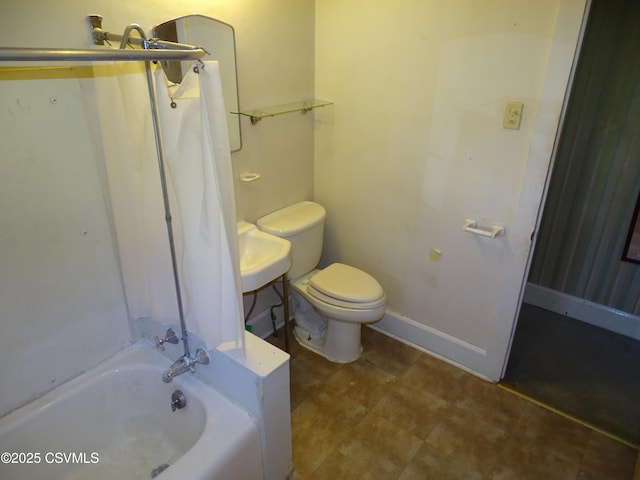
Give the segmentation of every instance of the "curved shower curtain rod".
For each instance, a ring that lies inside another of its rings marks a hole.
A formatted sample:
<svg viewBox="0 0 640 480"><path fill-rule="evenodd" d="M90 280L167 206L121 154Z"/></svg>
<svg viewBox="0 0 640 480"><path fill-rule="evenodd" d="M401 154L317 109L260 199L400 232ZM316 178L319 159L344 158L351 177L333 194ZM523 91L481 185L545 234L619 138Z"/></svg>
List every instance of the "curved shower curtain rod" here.
<svg viewBox="0 0 640 480"><path fill-rule="evenodd" d="M8 61L15 62L44 61L175 61L198 60L208 53L202 47L154 39L147 39L141 27L135 24L129 25L125 30L123 35L114 34L101 29L102 17L98 15L92 15L87 17L90 24L95 45L103 45L107 42L116 42L120 44L119 49L106 48L84 49L40 48L24 48L0 47L0 62ZM132 29L140 33L140 38L131 36ZM141 47L141 49L125 49L133 45Z"/></svg>

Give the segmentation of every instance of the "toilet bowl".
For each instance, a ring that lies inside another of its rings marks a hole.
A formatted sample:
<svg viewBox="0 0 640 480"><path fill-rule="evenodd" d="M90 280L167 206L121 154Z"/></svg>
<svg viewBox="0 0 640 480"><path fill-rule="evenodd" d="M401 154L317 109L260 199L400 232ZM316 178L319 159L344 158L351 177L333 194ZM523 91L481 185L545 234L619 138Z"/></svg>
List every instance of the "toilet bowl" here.
<svg viewBox="0 0 640 480"><path fill-rule="evenodd" d="M292 245L292 266L289 272L294 315L294 336L300 344L334 362L346 363L356 360L361 352L360 330L363 323L374 323L384 316L387 297L381 286L371 275L357 268L340 263L334 263L323 269L317 269L321 253L326 211L320 204L306 201L284 208L259 219L256 224L262 230L290 241Z"/></svg>
<svg viewBox="0 0 640 480"><path fill-rule="evenodd" d="M365 272L350 266L339 263L335 263L322 270L315 270L292 282L292 292L295 318L294 335L299 343L334 362L345 363L356 360L361 355L361 324L377 322L385 313L386 295L376 280Z"/></svg>

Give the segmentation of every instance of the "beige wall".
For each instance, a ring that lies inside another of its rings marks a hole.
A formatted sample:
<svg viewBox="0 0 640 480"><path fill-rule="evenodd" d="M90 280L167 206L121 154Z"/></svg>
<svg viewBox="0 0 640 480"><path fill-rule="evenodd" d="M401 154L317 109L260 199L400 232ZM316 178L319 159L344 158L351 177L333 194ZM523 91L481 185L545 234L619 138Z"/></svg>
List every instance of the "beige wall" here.
<svg viewBox="0 0 640 480"><path fill-rule="evenodd" d="M379 280L389 296L388 314L380 326L407 340L441 354L493 379L499 375L498 357L504 356L516 311L530 242L581 22L585 1L565 0L416 1L363 3L354 1L318 0L316 6L316 95L336 102L334 107L316 113L315 164L315 196L328 210L324 263L340 260L365 269ZM504 225L507 235L493 240L462 232L465 218L476 219L481 225ZM503 112L509 100L525 103L520 130L507 130L502 127ZM429 258L432 248L443 252L439 259Z"/></svg>

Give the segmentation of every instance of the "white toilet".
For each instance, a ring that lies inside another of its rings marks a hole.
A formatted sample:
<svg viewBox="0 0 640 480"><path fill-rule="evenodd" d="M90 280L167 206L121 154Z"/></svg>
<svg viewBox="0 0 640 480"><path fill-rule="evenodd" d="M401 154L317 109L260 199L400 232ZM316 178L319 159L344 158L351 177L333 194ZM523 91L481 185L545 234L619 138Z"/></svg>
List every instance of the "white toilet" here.
<svg viewBox="0 0 640 480"><path fill-rule="evenodd" d="M258 229L288 240L292 243L292 266L288 274L291 282L295 322L294 333L298 343L334 362L347 363L357 359L361 351L360 326L364 323L374 323L384 316L387 297L379 283L370 275L356 268L337 262L321 270L316 268L321 258L326 210L316 202L304 201L276 211L257 220Z"/></svg>

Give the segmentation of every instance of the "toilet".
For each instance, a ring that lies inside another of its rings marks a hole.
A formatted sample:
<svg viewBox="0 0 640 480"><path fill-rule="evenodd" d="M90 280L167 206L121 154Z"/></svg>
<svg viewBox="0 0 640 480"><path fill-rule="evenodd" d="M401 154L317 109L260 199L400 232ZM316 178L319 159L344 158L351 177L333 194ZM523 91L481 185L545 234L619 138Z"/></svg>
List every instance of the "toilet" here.
<svg viewBox="0 0 640 480"><path fill-rule="evenodd" d="M276 211L257 220L256 224L260 230L291 241L292 265L289 274L295 321L294 336L300 344L334 362L345 363L356 360L361 352L361 324L378 322L384 315L387 297L380 284L369 274L354 267L340 263L334 263L323 269L317 269L322 251L326 210L319 203L304 201Z"/></svg>

